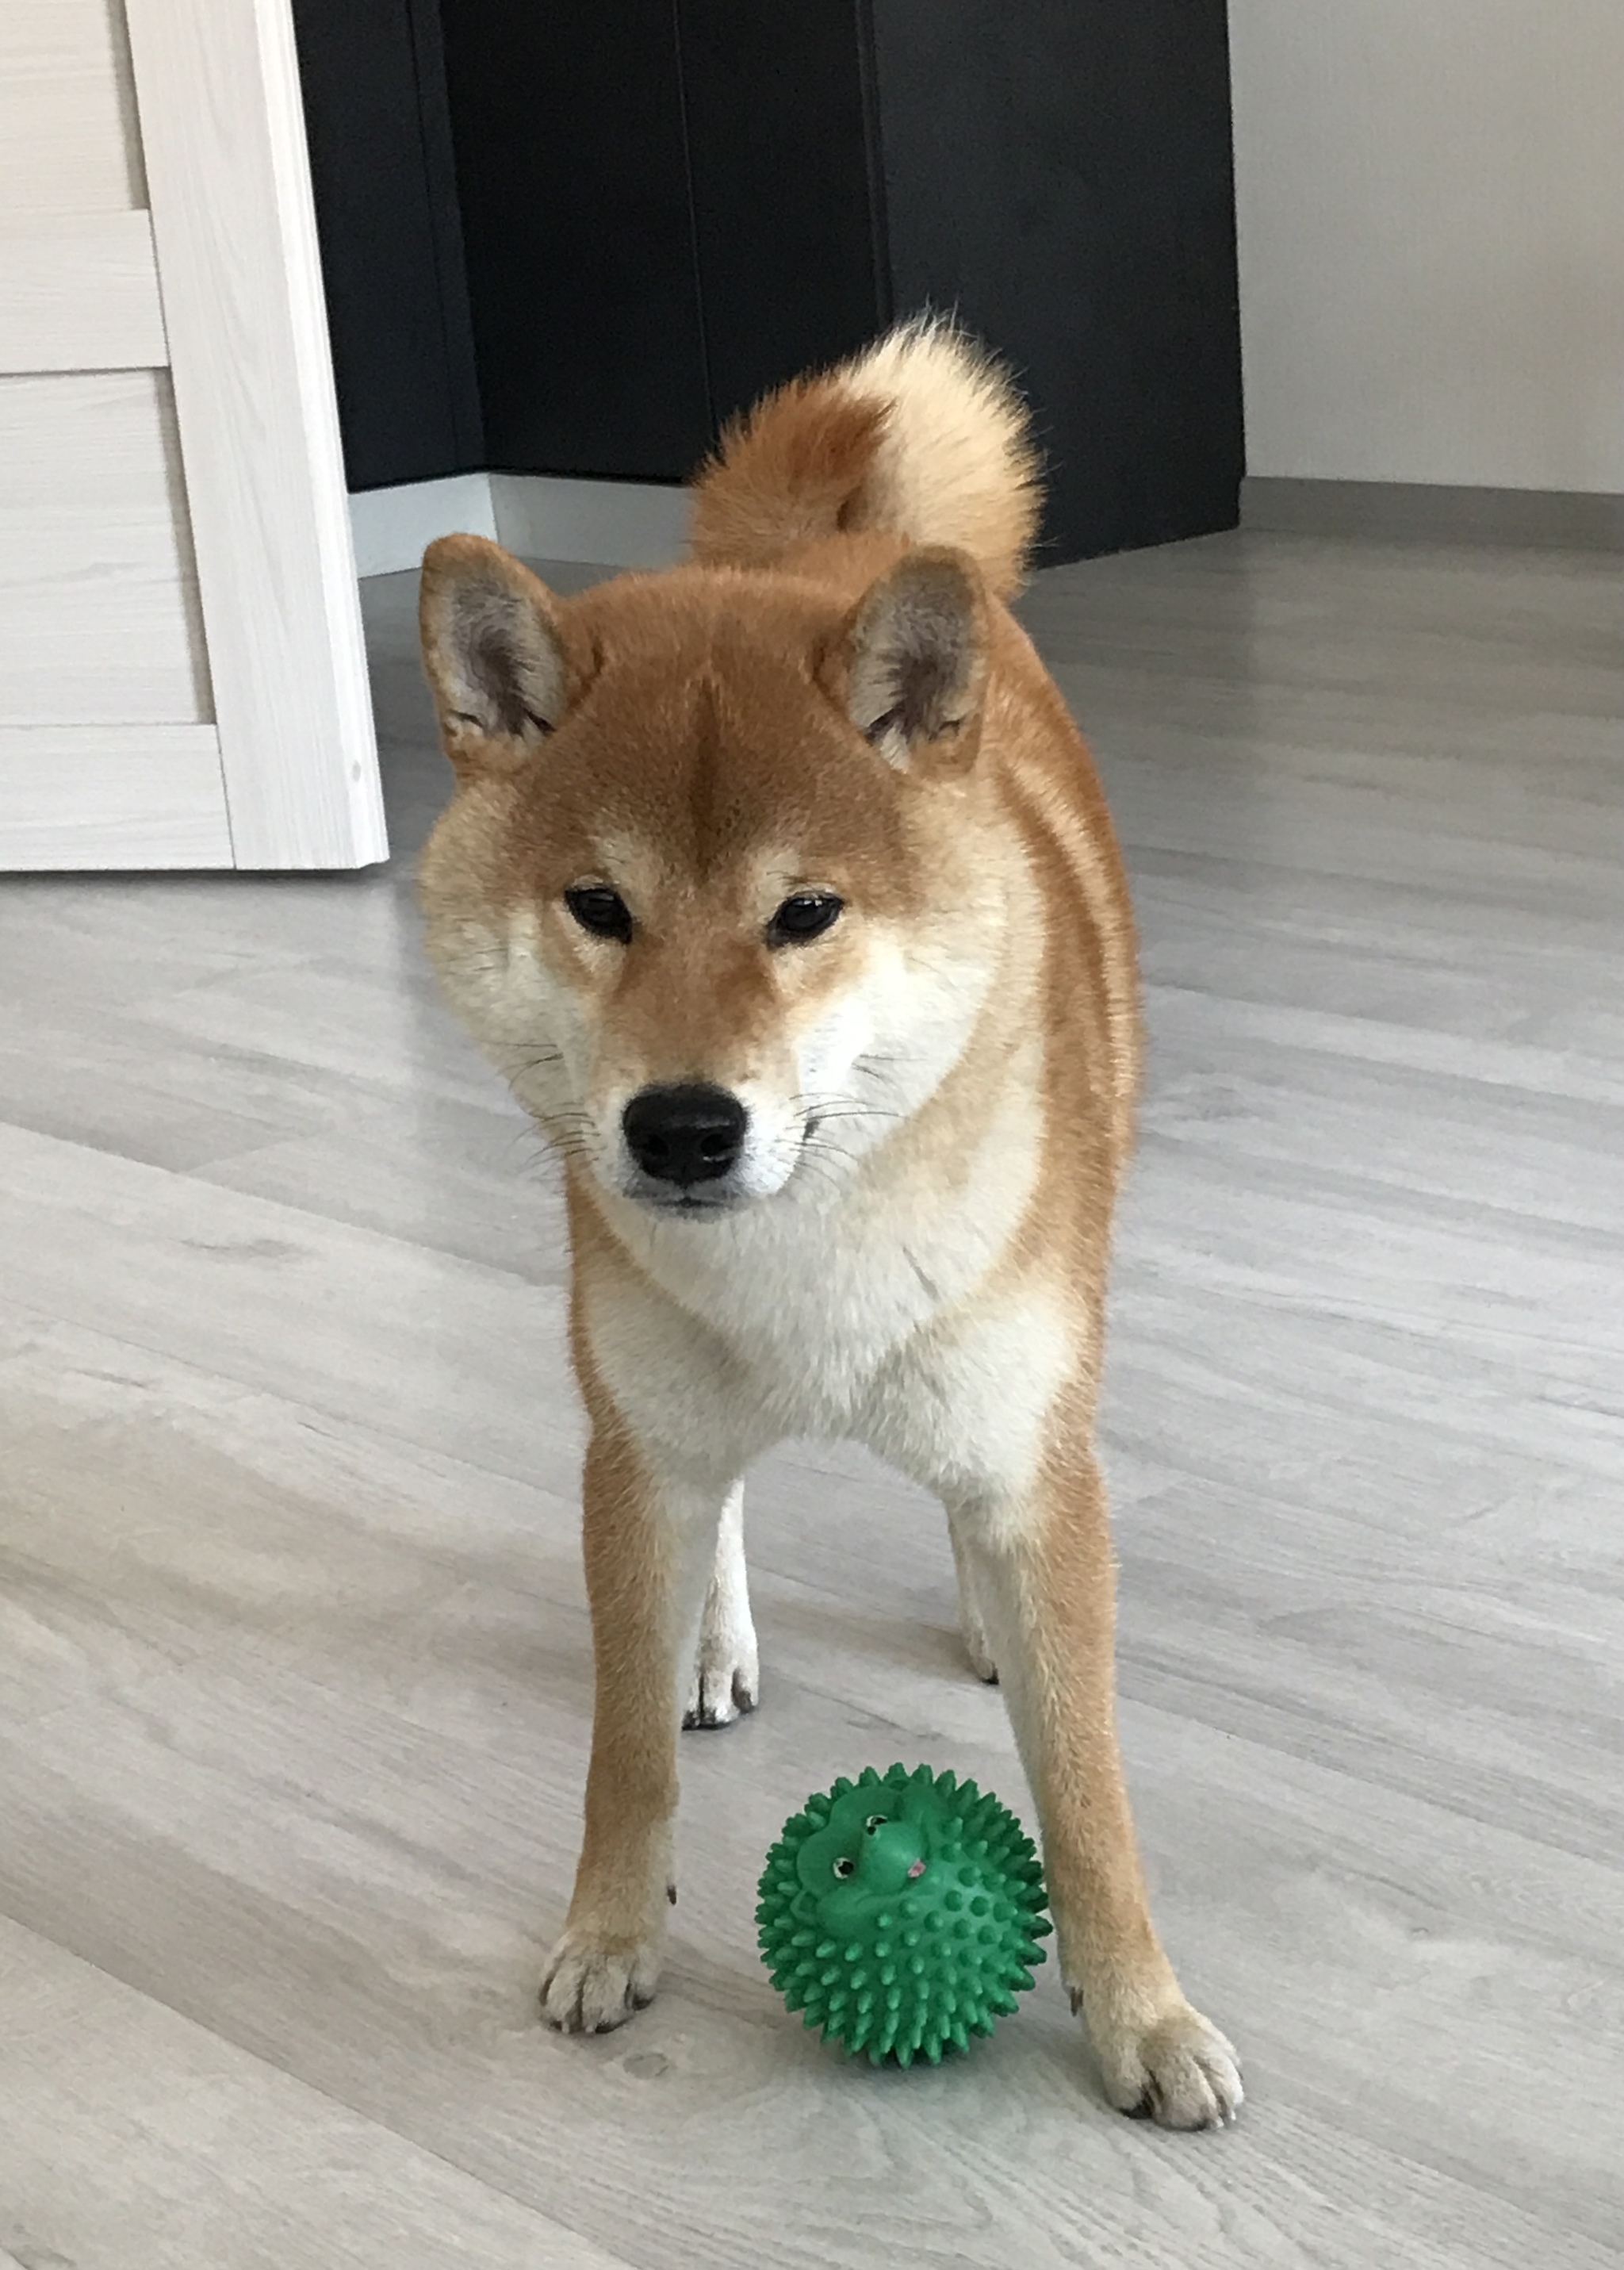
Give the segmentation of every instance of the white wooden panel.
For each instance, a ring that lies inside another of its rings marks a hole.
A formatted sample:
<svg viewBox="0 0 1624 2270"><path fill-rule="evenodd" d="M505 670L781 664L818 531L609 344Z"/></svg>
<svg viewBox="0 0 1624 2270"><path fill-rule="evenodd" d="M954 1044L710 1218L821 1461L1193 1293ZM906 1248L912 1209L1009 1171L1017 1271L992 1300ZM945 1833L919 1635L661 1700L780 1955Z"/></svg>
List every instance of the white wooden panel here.
<svg viewBox="0 0 1624 2270"><path fill-rule="evenodd" d="M114 210L145 204L145 197L131 94L126 35L120 0L4 0L0 7L0 212Z"/></svg>
<svg viewBox="0 0 1624 2270"><path fill-rule="evenodd" d="M232 865L232 849L216 731L211 724L172 726L0 726L0 869L64 870L221 867Z"/></svg>
<svg viewBox="0 0 1624 2270"><path fill-rule="evenodd" d="M210 715L167 379L159 371L0 378L0 723L192 723Z"/></svg>
<svg viewBox="0 0 1624 2270"><path fill-rule="evenodd" d="M341 867L388 856L291 25L286 0L130 0L130 33L222 757L238 863L249 867Z"/></svg>
<svg viewBox="0 0 1624 2270"><path fill-rule="evenodd" d="M145 210L108 212L0 216L0 373L144 368L168 362L150 219Z"/></svg>

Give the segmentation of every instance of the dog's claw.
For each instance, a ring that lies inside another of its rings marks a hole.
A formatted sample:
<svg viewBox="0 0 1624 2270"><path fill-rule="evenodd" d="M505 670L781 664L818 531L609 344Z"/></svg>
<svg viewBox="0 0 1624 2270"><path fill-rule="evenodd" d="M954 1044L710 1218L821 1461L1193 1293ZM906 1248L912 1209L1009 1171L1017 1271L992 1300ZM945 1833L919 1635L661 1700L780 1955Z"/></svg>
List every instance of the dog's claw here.
<svg viewBox="0 0 1624 2270"><path fill-rule="evenodd" d="M1101 2050L1101 2064L1108 2096L1117 2109L1132 2117L1184 2132L1232 2125L1245 2098L1237 2052L1221 2033L1190 2006L1183 2005L1144 2033Z"/></svg>
<svg viewBox="0 0 1624 2270"><path fill-rule="evenodd" d="M658 1973L658 1949L644 1941L599 1940L590 1935L567 1931L553 1950L540 1991L540 2014L547 2024L561 2033L604 2033L619 2026L653 1999Z"/></svg>
<svg viewBox="0 0 1624 2270"><path fill-rule="evenodd" d="M750 1647L736 1658L730 1651L711 1655L702 1649L682 1722L685 1730L723 1727L754 1710L759 1702L759 1667L752 1634Z"/></svg>

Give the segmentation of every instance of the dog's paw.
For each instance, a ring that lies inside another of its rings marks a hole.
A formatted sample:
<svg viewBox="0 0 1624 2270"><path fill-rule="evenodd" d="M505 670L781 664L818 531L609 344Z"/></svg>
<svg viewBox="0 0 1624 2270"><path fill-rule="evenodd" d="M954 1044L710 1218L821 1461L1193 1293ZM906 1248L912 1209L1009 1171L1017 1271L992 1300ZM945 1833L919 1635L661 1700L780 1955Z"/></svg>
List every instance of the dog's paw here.
<svg viewBox="0 0 1624 2270"><path fill-rule="evenodd" d="M604 1937L586 1931L567 1931L552 1950L540 1992L541 2014L547 2024L564 2033L603 2033L619 2026L654 1999L659 1965L659 1946L649 1940Z"/></svg>
<svg viewBox="0 0 1624 2270"><path fill-rule="evenodd" d="M712 1629L708 1617L699 1649L683 1721L684 1729L723 1727L757 1708L760 1688L759 1655L753 1629L746 1618L739 1628Z"/></svg>
<svg viewBox="0 0 1624 2270"><path fill-rule="evenodd" d="M1141 2033L1126 2035L1098 2049L1109 2100L1121 2111L1176 2130L1196 2130L1225 2125L1235 2120L1244 2099L1237 2052L1218 2029L1188 2004L1182 2004Z"/></svg>

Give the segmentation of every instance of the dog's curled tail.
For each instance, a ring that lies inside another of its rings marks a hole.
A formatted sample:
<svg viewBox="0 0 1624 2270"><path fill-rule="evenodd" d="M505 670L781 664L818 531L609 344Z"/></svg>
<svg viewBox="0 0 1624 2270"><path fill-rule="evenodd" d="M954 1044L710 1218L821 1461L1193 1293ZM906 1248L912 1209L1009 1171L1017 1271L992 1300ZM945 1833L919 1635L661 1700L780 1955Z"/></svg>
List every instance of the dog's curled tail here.
<svg viewBox="0 0 1624 2270"><path fill-rule="evenodd" d="M886 530L916 545L957 546L975 557L992 590L1005 599L1020 589L1040 508L1039 464L1023 404L1004 367L946 319L927 315L896 328L854 360L826 374L793 382L768 397L725 433L719 453L700 473L693 486L693 553L701 563L768 566L802 545L842 532Z"/></svg>

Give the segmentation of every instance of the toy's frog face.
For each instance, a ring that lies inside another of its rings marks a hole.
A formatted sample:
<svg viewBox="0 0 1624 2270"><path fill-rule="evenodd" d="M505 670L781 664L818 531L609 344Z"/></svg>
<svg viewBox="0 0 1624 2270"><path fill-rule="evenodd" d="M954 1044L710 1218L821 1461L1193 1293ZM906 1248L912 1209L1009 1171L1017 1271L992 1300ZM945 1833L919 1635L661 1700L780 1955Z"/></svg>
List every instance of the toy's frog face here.
<svg viewBox="0 0 1624 2270"><path fill-rule="evenodd" d="M932 1809L931 1792L871 1783L853 1788L836 1799L825 1827L805 1839L796 1859L799 1881L820 1924L838 1932L874 1915L928 1873L932 1842L929 1815Z"/></svg>

